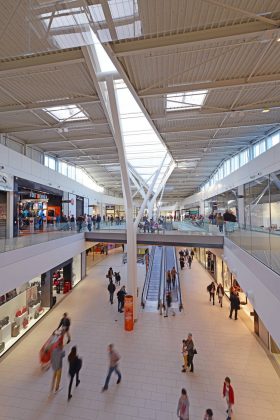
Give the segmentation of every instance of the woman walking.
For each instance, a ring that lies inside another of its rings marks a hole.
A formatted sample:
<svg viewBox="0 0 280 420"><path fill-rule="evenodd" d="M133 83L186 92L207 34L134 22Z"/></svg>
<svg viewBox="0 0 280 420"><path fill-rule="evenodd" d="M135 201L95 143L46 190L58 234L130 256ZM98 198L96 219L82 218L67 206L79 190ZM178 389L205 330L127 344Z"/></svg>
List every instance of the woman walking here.
<svg viewBox="0 0 280 420"><path fill-rule="evenodd" d="M77 356L77 347L73 346L70 353L68 357L70 381L68 391L68 399L69 401L72 397L71 391L74 378L76 375L76 388L80 383L79 376L79 372L81 368L82 363L81 359Z"/></svg>
<svg viewBox="0 0 280 420"><path fill-rule="evenodd" d="M217 292L216 292L217 294L219 303L222 308L222 304L224 293L224 289L221 283L220 283L217 288Z"/></svg>
<svg viewBox="0 0 280 420"><path fill-rule="evenodd" d="M177 415L180 420L189 420L189 407L190 405L186 389L183 388L181 392L181 395L178 402L177 411Z"/></svg>
<svg viewBox="0 0 280 420"><path fill-rule="evenodd" d="M227 406L227 411L226 409L227 415L227 420L231 420L232 412L232 407L234 403L234 393L233 388L231 384L231 381L229 377L226 377L224 381L223 390L223 397L226 398Z"/></svg>

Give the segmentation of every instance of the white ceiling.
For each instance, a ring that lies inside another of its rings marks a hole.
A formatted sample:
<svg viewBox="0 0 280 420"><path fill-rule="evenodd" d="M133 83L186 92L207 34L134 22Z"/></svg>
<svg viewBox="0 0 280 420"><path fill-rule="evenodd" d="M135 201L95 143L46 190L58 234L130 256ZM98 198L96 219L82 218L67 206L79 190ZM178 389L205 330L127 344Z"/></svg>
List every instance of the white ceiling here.
<svg viewBox="0 0 280 420"><path fill-rule="evenodd" d="M101 185L115 194L121 193L121 182L116 145L98 93L90 64L84 53L84 46L90 44L89 26L96 32L117 69L162 139L178 166L170 176L164 196L165 201L179 200L194 192L211 174L221 162L278 126L280 121L280 41L280 4L279 0L148 0L77 0L59 1L39 0L35 1L23 0L17 3L0 0L0 133L82 167ZM186 92L195 90L208 90L202 109L166 111L166 93ZM42 110L48 106L77 104L90 120L60 123ZM271 112L263 113L263 108L269 108Z"/></svg>

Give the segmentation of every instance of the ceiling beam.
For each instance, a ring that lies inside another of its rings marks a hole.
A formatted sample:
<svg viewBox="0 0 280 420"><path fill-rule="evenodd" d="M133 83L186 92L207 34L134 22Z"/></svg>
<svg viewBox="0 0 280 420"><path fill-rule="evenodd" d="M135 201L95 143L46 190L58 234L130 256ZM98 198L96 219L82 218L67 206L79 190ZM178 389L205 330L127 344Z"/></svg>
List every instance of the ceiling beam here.
<svg viewBox="0 0 280 420"><path fill-rule="evenodd" d="M227 114L231 114L231 116L238 115L240 115L245 112L257 112L261 111L265 108L272 110L280 110L280 102L266 102L261 103L249 105L242 105L237 107L233 109L226 109L222 110L214 109L205 109L203 108L199 111L184 110L178 111L167 112L160 114L151 114L151 117L154 121L157 120L173 121L178 120L188 120L201 119L206 117L217 116L223 116Z"/></svg>
<svg viewBox="0 0 280 420"><path fill-rule="evenodd" d="M213 90L229 88L233 87L250 86L256 86L261 84L272 83L276 83L280 82L280 73L276 73L278 74L273 74L253 76L249 79L247 77L245 78L230 79L213 81L187 83L174 86L169 86L157 88L147 88L143 89L138 92L140 98L155 97L164 95L168 94L177 93L187 92L197 90Z"/></svg>
<svg viewBox="0 0 280 420"><path fill-rule="evenodd" d="M103 125L101 126L108 125L107 120L103 120L95 121L87 120L89 121L77 121L70 123L71 122L63 123L58 123L53 125L47 126L48 125L42 126L37 125L28 127L21 127L11 128L13 127L5 128L1 128L0 133L7 133L5 134L14 133L23 133L36 132L49 131L56 130L56 131L60 129L65 130L64 133L67 133L67 130L78 129L84 129L84 128L88 129L93 127Z"/></svg>
<svg viewBox="0 0 280 420"><path fill-rule="evenodd" d="M112 144L111 142L113 141L113 137L108 135L109 134L98 134L96 136L94 135L90 136L92 137L86 136L80 136L68 138L67 137L63 138L60 137L47 139L41 139L41 140L38 138L34 140L29 140L25 141L27 145L34 146L39 146L53 144L58 144L62 143L63 144L67 143L84 142L93 142L102 141L102 147L106 145L106 141L110 141L110 145Z"/></svg>
<svg viewBox="0 0 280 420"><path fill-rule="evenodd" d="M267 127L275 125L279 125L280 127L279 119L275 118L273 121L269 121L261 123L252 121L235 123L236 124L229 123L221 127L217 124L206 127L201 127L201 125L196 127L191 128L189 127L183 127L175 129L164 129L166 130L160 132L160 134L173 134L187 132L195 132L213 130L217 129L222 130L227 129L231 129L243 127Z"/></svg>
<svg viewBox="0 0 280 420"><path fill-rule="evenodd" d="M258 21L239 24L222 26L220 27L195 31L184 33L170 35L166 35L150 38L134 40L126 40L122 42L111 42L110 45L114 53L118 57L122 57L145 53L147 54L172 48L176 48L200 42L204 43L208 41L228 39L236 38L236 37L244 39L249 36L252 37L260 36L260 41L264 31L273 32L269 35L271 36L275 33L276 38L278 34L278 30L271 30L271 25L266 22L256 22ZM275 21L276 26L279 25L279 21Z"/></svg>
<svg viewBox="0 0 280 420"><path fill-rule="evenodd" d="M35 55L31 55L24 57L16 59L11 59L7 61L0 61L0 78L7 74L10 76L11 74L34 69L50 67L55 66L55 67L59 66L72 65L72 64L84 62L84 57L82 52L80 48L77 48L69 50L63 50L41 54Z"/></svg>
<svg viewBox="0 0 280 420"><path fill-rule="evenodd" d="M15 112L17 113L23 111L28 111L42 109L55 106L58 107L58 106L77 105L83 105L96 103L100 103L99 97L95 96L88 96L84 97L80 97L64 99L52 100L35 103L32 103L23 105L19 105L19 104L0 107L0 113L10 113Z"/></svg>

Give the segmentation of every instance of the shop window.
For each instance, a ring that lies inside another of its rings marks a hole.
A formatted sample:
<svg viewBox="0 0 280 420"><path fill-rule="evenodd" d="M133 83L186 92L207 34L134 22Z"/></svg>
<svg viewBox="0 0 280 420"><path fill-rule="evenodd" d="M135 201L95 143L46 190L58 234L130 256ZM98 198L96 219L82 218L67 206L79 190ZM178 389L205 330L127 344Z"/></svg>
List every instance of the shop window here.
<svg viewBox="0 0 280 420"><path fill-rule="evenodd" d="M2 354L18 341L18 339L26 333L49 309L49 306L43 306L47 303L44 297L46 290L45 284L41 281L41 277L37 277L18 288L10 291L0 296L0 354ZM49 288L48 288L47 290L50 295Z"/></svg>

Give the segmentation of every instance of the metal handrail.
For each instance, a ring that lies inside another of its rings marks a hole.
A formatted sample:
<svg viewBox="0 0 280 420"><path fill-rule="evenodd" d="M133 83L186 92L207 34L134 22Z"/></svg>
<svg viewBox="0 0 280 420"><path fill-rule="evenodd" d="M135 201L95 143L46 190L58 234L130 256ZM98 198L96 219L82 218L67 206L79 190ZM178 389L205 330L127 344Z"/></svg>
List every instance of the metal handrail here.
<svg viewBox="0 0 280 420"><path fill-rule="evenodd" d="M174 256L175 266L177 273L177 292L179 299L179 311L181 311L183 309L182 298L180 282L179 270L178 265L178 261L176 253L176 247L173 247Z"/></svg>
<svg viewBox="0 0 280 420"><path fill-rule="evenodd" d="M141 305L144 309L145 306L148 289L149 284L150 280L153 263L155 251L155 246L152 246L152 249L149 258L149 264L148 271L146 272L144 285L143 288L141 298Z"/></svg>

